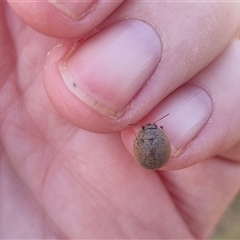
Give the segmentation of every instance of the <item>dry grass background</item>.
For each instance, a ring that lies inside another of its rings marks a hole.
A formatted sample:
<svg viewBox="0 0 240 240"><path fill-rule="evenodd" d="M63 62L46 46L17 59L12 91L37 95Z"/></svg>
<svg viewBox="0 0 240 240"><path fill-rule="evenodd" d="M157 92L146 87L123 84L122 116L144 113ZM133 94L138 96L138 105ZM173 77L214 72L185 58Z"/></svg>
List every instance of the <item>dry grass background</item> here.
<svg viewBox="0 0 240 240"><path fill-rule="evenodd" d="M240 240L240 192L239 192L235 199L229 207L227 211L225 212L217 226L216 226L215 230L210 237L209 240L213 240L214 239L218 240L223 239L227 239L231 240L232 239L236 239Z"/></svg>

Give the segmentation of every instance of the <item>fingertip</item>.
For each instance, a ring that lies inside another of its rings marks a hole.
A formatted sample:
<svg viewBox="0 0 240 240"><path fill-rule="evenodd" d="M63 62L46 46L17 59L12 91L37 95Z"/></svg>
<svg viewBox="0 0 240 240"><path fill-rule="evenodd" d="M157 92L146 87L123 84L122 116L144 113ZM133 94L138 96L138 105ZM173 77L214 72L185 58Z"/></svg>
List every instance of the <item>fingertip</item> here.
<svg viewBox="0 0 240 240"><path fill-rule="evenodd" d="M30 26L37 31L49 36L57 38L75 38L80 36L92 30L109 16L124 0L110 2L100 1L68 2L52 0L46 1L8 1L9 4L18 16Z"/></svg>
<svg viewBox="0 0 240 240"><path fill-rule="evenodd" d="M132 19L117 22L88 38L83 41L71 41L56 48L49 54L45 67L45 86L50 99L58 111L70 121L80 127L90 131L102 133L120 131L135 120L136 117L130 106L132 99L154 70L159 60L159 51L155 54L155 48L159 49L159 41L156 37L156 32L152 31L152 27L148 24L142 21ZM133 59L132 57L124 61L119 53L124 51L124 47L134 48L135 59L140 68L144 64L144 72L132 71L130 68L127 75L124 69L128 68ZM123 51L119 51L119 47L123 43L122 47ZM128 84L134 79L134 84ZM149 55L145 60L144 54ZM144 48L145 42L149 44ZM144 33L151 36L146 37ZM149 47L150 43L154 46ZM121 82L117 81L121 78ZM135 37L140 35L140 38Z"/></svg>
<svg viewBox="0 0 240 240"><path fill-rule="evenodd" d="M191 143L202 130L202 129L208 120L212 110L212 101L207 92L199 86L193 85L184 85L172 93L166 98L142 120L135 126L125 130L122 133L122 139L128 151L134 156L133 143L136 135L141 130L141 126L148 124L154 125L155 122L159 126L155 130L156 134L150 136L148 131L147 137L142 139L142 142L146 143L146 155L149 156L154 167L155 162L159 161L160 170L174 170L188 167L200 161L201 157L200 153L198 157L194 156L198 147L191 147ZM163 140L167 138L171 146L170 157L166 158L162 158L167 151L168 144L167 146ZM193 116L194 109L199 109ZM138 155L134 157L138 160ZM160 140L158 144L158 135ZM141 142L139 146L144 145ZM161 118L166 115L167 113L167 117ZM155 157L159 154L159 158ZM160 122L156 120L161 119ZM145 151L144 146L143 147L143 151Z"/></svg>
<svg viewBox="0 0 240 240"><path fill-rule="evenodd" d="M59 114L64 118L78 127L85 130L96 133L112 133L120 131L128 125L128 121L126 118L122 121L118 119L111 118L100 113L96 111L80 99L71 91L64 81L60 72L60 68L62 60L66 57L70 50L76 42L75 41L71 41L64 44L61 44L52 49L49 53L46 59L44 69L44 83L45 89L50 101Z"/></svg>

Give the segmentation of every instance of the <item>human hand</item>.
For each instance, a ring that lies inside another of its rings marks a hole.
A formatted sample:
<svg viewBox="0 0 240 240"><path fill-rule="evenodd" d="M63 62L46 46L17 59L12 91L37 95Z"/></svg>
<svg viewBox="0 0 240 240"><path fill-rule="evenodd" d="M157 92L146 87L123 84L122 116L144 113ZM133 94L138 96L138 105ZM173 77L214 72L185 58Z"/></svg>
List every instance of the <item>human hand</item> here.
<svg viewBox="0 0 240 240"><path fill-rule="evenodd" d="M239 188L239 148L231 148L239 142L238 83L239 40L237 40L239 24L239 4L215 3L158 3L133 1L129 2L99 2L91 12L77 22L64 15L48 3L26 2L15 2L1 3L1 100L1 195L1 217L0 232L2 238L170 238L181 239L204 238L209 234L219 217ZM169 117L160 122L179 155L170 159L164 170L183 169L175 171L147 171L136 164L131 154L133 137L138 127L126 128L128 124L142 124L155 121L166 112L170 111ZM61 61L74 44L73 38L81 37L96 27L102 30L100 34L85 42L75 57L79 61L78 84L86 84L97 95L98 104L94 106L86 99L81 100L66 87L66 72ZM192 89L187 83L202 87L202 96L207 96L200 121L190 122L192 116L185 117L186 112L198 113L196 105L185 111L173 111L171 107L180 108L178 93L183 90L185 98ZM144 26L134 20L141 31L126 31L123 40L129 38L129 45L122 47L118 39L122 25L114 23L127 18L142 19L146 22ZM134 52L142 41L150 47L137 55L137 67ZM149 50L152 55L143 72L140 67ZM104 38L117 41L115 47L109 50ZM49 55L45 63L46 55L55 45L59 45ZM193 131L185 130L189 125L197 126ZM110 98L112 106L102 107ZM120 50L113 56L108 56L114 49ZM129 101L131 105L126 111L122 111ZM143 30L148 32L143 36L138 36ZM81 74L97 78L82 78ZM116 60L121 67L114 69ZM131 101L131 94L137 95ZM96 85L100 83L104 85L100 88ZM121 139L120 130L124 130ZM43 33L38 33L33 28Z"/></svg>

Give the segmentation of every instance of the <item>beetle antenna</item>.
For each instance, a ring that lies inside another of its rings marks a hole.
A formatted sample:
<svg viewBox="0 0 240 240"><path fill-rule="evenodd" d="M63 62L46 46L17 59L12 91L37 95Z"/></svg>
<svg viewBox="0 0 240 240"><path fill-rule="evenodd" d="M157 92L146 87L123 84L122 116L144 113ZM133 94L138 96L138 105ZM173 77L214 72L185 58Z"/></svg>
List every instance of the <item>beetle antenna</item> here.
<svg viewBox="0 0 240 240"><path fill-rule="evenodd" d="M153 123L155 124L159 121L168 116L169 114L169 113L165 115Z"/></svg>

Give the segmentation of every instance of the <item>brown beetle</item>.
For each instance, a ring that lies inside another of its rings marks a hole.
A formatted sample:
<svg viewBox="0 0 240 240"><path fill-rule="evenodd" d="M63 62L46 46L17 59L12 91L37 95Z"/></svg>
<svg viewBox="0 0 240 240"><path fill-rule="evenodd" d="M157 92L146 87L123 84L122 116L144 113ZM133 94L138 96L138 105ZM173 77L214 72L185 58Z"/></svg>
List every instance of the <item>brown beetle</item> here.
<svg viewBox="0 0 240 240"><path fill-rule="evenodd" d="M136 159L143 167L147 169L154 170L161 168L162 166L166 164L170 157L171 153L171 146L169 141L166 135L163 130L163 127L158 128L155 121L155 123L142 126L142 130L137 133L135 138L134 141L133 148L134 146L134 154ZM158 121L165 117L169 115L168 113L167 115L166 115L160 119Z"/></svg>

